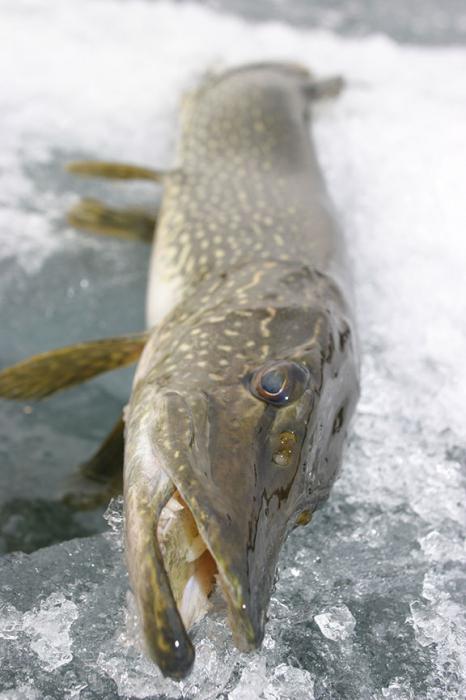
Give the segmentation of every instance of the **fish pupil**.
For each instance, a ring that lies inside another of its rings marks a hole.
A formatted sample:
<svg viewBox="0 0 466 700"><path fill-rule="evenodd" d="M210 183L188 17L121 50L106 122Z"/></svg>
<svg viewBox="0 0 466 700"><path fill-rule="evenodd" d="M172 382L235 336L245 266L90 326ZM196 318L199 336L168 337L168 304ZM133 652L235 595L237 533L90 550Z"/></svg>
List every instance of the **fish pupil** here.
<svg viewBox="0 0 466 700"><path fill-rule="evenodd" d="M277 361L279 362L270 363L258 369L250 375L245 377L252 394L258 398L277 407L286 406L290 401L294 401L302 395L308 383L309 377L309 373L306 368L290 361Z"/></svg>
<svg viewBox="0 0 466 700"><path fill-rule="evenodd" d="M269 394L274 395L279 393L283 386L286 378L283 372L279 370L271 370L265 374L262 378L261 383L263 391Z"/></svg>

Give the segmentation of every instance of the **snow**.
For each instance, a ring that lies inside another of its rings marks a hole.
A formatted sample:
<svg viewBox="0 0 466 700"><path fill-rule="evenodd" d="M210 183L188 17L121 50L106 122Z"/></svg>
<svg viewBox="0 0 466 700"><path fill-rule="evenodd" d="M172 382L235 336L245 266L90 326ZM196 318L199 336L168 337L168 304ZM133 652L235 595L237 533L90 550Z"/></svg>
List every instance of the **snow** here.
<svg viewBox="0 0 466 700"><path fill-rule="evenodd" d="M0 363L4 364L53 345L142 328L147 248L83 235L66 227L63 214L78 192L123 202L150 202L153 195L149 187L79 183L62 173L65 161L77 157L128 160L155 167L171 164L179 96L208 69L268 58L302 61L320 74L343 73L349 86L339 100L316 107L314 131L322 166L347 239L354 272L363 360L361 400L342 474L328 504L307 527L294 532L285 546L262 651L246 656L235 650L220 612L204 620L195 630L197 660L192 675L179 685L165 679L142 654L121 549L121 519L117 504L112 511L113 532L0 558L0 698L205 698L363 698L416 699L464 698L466 691L466 508L466 362L466 199L463 192L466 179L466 48L401 46L381 35L352 39L318 30L292 28L278 22L253 24L188 3L99 0L4 0L0 28L0 140ZM0 491L6 514L0 523L0 544L3 549L39 546L92 530L88 514L75 519L52 504L63 473L95 449L127 398L129 375L104 379L26 410L12 404L0 404Z"/></svg>

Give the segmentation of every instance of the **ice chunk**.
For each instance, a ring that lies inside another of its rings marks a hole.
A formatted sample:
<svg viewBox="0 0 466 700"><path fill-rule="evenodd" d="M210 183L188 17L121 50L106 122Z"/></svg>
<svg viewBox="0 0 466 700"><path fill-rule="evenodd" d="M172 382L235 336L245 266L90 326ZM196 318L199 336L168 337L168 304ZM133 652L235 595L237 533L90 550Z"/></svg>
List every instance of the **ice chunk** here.
<svg viewBox="0 0 466 700"><path fill-rule="evenodd" d="M394 679L387 688L383 688L381 694L382 698L389 700L414 700L415 696L409 684L410 683L403 682L402 680Z"/></svg>
<svg viewBox="0 0 466 700"><path fill-rule="evenodd" d="M314 619L320 630L325 637L334 641L342 641L348 639L352 634L356 625L356 621L351 612L344 604L327 608L323 611L314 617Z"/></svg>
<svg viewBox="0 0 466 700"><path fill-rule="evenodd" d="M244 669L240 679L235 689L230 694L231 700L255 700L263 697L263 693L266 676L266 663L265 658L257 658Z"/></svg>
<svg viewBox="0 0 466 700"><path fill-rule="evenodd" d="M228 695L229 700L314 700L314 682L313 677L308 671L282 663L268 669L265 656L254 656L246 665L235 688Z"/></svg>
<svg viewBox="0 0 466 700"><path fill-rule="evenodd" d="M285 664L279 664L274 670L268 680L263 694L264 700L314 700L314 680L312 675L308 671Z"/></svg>
<svg viewBox="0 0 466 700"><path fill-rule="evenodd" d="M421 547L428 559L433 562L462 561L466 561L466 540L460 541L455 537L443 535L439 532L434 530L419 540Z"/></svg>
<svg viewBox="0 0 466 700"><path fill-rule="evenodd" d="M77 605L71 601L66 599L61 592L50 594L45 601L41 602L39 610L35 609L27 612L23 618L22 630L31 637L30 647L38 656L47 671L52 671L72 660L70 630L71 625L78 616Z"/></svg>
<svg viewBox="0 0 466 700"><path fill-rule="evenodd" d="M440 682L445 688L449 688L449 667L455 668L463 680L466 676L466 627L465 623L466 613L465 605L466 599L466 551L464 537L459 537L454 528L445 526L445 536L434 530L419 540L426 557L432 562L432 568L425 573L422 588L422 599L410 602L411 615L408 621L413 625L417 643L423 647L436 646L436 670L431 670L430 679L431 683Z"/></svg>
<svg viewBox="0 0 466 700"><path fill-rule="evenodd" d="M15 640L22 628L22 614L14 606L7 603L4 603L1 608L0 627L0 639L9 640Z"/></svg>
<svg viewBox="0 0 466 700"><path fill-rule="evenodd" d="M418 601L414 601L410 606L412 618L412 622L415 629L416 639L421 646L426 646L443 641L448 633L448 622L441 616L435 614L428 605L424 605Z"/></svg>
<svg viewBox="0 0 466 700"><path fill-rule="evenodd" d="M12 605L6 604L1 607L0 628L0 638L9 641L27 638L30 649L36 653L42 663L44 669L51 671L69 662L72 658L71 649L70 626L78 616L77 607L72 601L66 599L61 592L53 593L41 602L39 606L23 614Z"/></svg>

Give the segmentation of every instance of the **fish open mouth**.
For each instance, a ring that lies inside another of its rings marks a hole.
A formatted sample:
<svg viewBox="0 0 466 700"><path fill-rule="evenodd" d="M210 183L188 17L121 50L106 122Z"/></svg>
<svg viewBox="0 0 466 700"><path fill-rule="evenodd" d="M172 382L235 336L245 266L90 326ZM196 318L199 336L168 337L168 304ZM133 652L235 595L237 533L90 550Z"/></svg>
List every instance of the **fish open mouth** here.
<svg viewBox="0 0 466 700"><path fill-rule="evenodd" d="M196 511L172 484L170 495L157 516L154 547L161 554L156 566L158 583L151 591L163 612L162 617L154 616L155 629L144 628L154 642L151 654L165 674L179 679L188 673L194 657L194 652L187 632L212 609L210 598L215 589L219 589L225 602L225 610L235 645L243 651L255 648L262 642L264 621L262 615L259 621L250 615L254 609L247 586L241 583L237 575L237 568L228 555L228 539L212 540L209 530L202 534L196 518ZM219 603L216 596L215 607Z"/></svg>
<svg viewBox="0 0 466 700"><path fill-rule="evenodd" d="M161 512L157 526L157 538L174 598L183 623L188 630L208 612L209 600L218 578L218 568L215 560L199 532L192 512L177 490L173 494Z"/></svg>

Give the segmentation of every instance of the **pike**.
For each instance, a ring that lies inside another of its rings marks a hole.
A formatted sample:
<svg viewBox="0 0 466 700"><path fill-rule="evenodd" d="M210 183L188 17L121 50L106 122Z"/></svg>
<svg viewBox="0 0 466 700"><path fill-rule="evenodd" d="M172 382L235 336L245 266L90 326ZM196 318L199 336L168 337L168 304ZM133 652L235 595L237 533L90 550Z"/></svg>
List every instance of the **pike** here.
<svg viewBox="0 0 466 700"><path fill-rule="evenodd" d="M313 99L339 93L340 79L317 82L305 68L292 64L250 64L206 79L183 100L176 169L164 173L130 165L79 162L69 168L80 175L153 180L163 185L163 197L156 227L147 297L148 331L135 336L94 341L33 357L0 373L0 396L17 399L39 398L140 358L124 417L92 459L81 467L68 500L79 506L91 506L120 487L124 430L124 494L126 557L147 650L164 674L179 680L191 670L195 653L187 630L208 611L210 594L216 585L222 591L235 644L244 651L261 645L281 547L291 529L309 522L314 511L326 500L340 468L344 441L359 393L359 366L350 277L343 239L334 216L309 133L309 106ZM71 211L70 222L103 233L148 239L155 221L143 212L111 210L94 200L86 200Z"/></svg>

